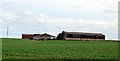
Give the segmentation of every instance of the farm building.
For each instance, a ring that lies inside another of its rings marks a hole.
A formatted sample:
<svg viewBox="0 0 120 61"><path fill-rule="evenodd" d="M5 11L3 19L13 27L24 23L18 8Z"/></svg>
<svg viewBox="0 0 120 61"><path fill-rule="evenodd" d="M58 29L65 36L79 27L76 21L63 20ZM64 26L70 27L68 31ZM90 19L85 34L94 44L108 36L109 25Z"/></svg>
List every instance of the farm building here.
<svg viewBox="0 0 120 61"><path fill-rule="evenodd" d="M22 39L26 39L37 40L47 40L50 39L48 40L52 39L56 39L56 37L52 35L50 35L46 33L42 34L22 34Z"/></svg>
<svg viewBox="0 0 120 61"><path fill-rule="evenodd" d="M33 36L33 40L47 40L56 39L56 37L52 35L50 35L46 33L42 34L34 34Z"/></svg>
<svg viewBox="0 0 120 61"><path fill-rule="evenodd" d="M59 33L58 37L57 35L57 39L61 40L59 39L66 40L105 40L105 35L104 35L100 33L91 33L77 32L67 32L63 31L62 33Z"/></svg>
<svg viewBox="0 0 120 61"><path fill-rule="evenodd" d="M33 35L34 34L22 34L22 39L32 39Z"/></svg>

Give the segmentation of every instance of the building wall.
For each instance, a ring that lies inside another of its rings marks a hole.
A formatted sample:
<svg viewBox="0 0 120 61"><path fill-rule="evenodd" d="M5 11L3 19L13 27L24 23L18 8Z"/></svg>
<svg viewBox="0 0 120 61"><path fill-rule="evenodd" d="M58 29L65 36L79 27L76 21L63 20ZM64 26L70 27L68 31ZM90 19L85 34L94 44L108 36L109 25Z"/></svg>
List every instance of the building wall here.
<svg viewBox="0 0 120 61"><path fill-rule="evenodd" d="M31 34L22 34L22 39L31 39L33 35Z"/></svg>
<svg viewBox="0 0 120 61"><path fill-rule="evenodd" d="M65 40L105 40L103 39L98 39L86 38L65 38Z"/></svg>

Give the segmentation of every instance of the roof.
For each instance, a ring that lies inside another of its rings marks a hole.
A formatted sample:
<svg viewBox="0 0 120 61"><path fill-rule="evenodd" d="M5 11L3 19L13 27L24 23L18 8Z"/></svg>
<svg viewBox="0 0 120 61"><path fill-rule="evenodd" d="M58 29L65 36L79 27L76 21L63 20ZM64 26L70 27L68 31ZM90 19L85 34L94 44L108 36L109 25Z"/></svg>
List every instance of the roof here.
<svg viewBox="0 0 120 61"><path fill-rule="evenodd" d="M55 36L45 33L43 34L35 34L32 36L44 36L55 37Z"/></svg>
<svg viewBox="0 0 120 61"><path fill-rule="evenodd" d="M40 35L45 36L49 36L53 37L55 36L45 33Z"/></svg>
<svg viewBox="0 0 120 61"><path fill-rule="evenodd" d="M24 35L34 35L32 34L21 34Z"/></svg>
<svg viewBox="0 0 120 61"><path fill-rule="evenodd" d="M93 33L81 32L67 32L63 31L64 33L69 34L90 34L94 35L92 34L97 35L104 35L101 33Z"/></svg>

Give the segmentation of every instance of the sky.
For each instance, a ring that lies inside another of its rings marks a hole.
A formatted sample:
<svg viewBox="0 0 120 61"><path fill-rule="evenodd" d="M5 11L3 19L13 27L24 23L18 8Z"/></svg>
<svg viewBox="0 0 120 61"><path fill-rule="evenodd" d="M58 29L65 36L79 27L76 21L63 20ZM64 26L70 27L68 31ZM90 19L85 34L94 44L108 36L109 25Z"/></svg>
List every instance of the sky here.
<svg viewBox="0 0 120 61"><path fill-rule="evenodd" d="M55 36L59 33L63 31L77 32L81 32L100 33L104 33L102 34L106 35L106 39L110 40L113 39L117 40L118 38L118 1L120 0L0 0L0 29L1 27L0 32L1 33L0 37L7 37L6 32L7 25L9 28L9 38L21 38L21 34L25 33L26 34L42 33L46 33L51 34Z"/></svg>

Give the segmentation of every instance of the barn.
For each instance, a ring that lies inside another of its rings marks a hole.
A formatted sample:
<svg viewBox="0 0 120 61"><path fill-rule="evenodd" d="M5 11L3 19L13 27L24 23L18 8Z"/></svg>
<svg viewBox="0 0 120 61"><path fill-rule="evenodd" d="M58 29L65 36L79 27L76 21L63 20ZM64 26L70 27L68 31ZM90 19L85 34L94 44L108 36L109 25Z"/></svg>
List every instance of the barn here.
<svg viewBox="0 0 120 61"><path fill-rule="evenodd" d="M32 39L33 38L33 34L22 34L22 39Z"/></svg>
<svg viewBox="0 0 120 61"><path fill-rule="evenodd" d="M43 34L22 34L22 39L26 39L37 40L47 40L50 39L48 40L52 39L56 39L56 37L52 35L45 33Z"/></svg>
<svg viewBox="0 0 120 61"><path fill-rule="evenodd" d="M67 32L63 31L63 32L58 34L57 39L62 40L105 40L105 35L104 35L100 33L92 33L78 32Z"/></svg>
<svg viewBox="0 0 120 61"><path fill-rule="evenodd" d="M43 34L34 34L33 36L33 40L47 40L56 39L56 37L52 35L45 33Z"/></svg>

